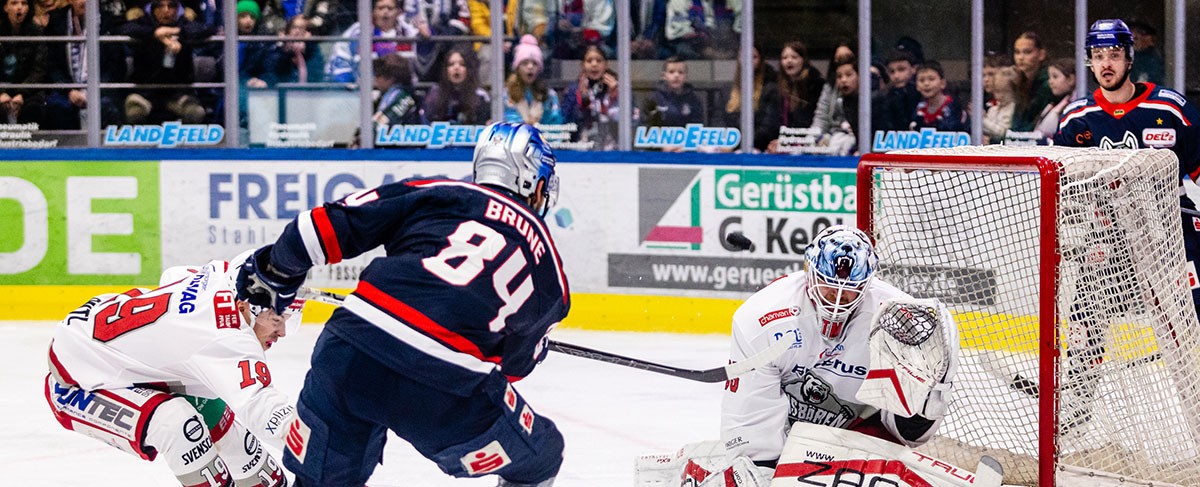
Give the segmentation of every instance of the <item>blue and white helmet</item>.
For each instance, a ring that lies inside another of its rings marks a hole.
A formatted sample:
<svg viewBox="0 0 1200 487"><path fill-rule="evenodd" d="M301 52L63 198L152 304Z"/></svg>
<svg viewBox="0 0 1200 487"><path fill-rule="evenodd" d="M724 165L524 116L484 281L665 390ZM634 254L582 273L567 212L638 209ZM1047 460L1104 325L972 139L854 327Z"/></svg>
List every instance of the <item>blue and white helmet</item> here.
<svg viewBox="0 0 1200 487"><path fill-rule="evenodd" d="M863 298L865 289L873 277L878 266L878 260L868 236L860 230L839 225L826 228L816 236L805 253L808 284L806 292L816 308L822 327L822 334L826 339L836 341L842 337L846 323Z"/></svg>
<svg viewBox="0 0 1200 487"><path fill-rule="evenodd" d="M558 179L555 173L556 158L549 144L545 141L537 128L527 124L500 122L489 125L479 135L473 157L474 181L478 184L486 184L503 188L521 197L530 198L537 189L539 181L544 181L541 206L533 209L544 216L557 200L558 190Z"/></svg>
<svg viewBox="0 0 1200 487"><path fill-rule="evenodd" d="M1102 19L1094 22L1087 32L1085 40L1085 49L1086 61L1090 67L1091 51L1096 48L1123 47L1130 62L1133 58L1133 34L1125 23L1119 19Z"/></svg>

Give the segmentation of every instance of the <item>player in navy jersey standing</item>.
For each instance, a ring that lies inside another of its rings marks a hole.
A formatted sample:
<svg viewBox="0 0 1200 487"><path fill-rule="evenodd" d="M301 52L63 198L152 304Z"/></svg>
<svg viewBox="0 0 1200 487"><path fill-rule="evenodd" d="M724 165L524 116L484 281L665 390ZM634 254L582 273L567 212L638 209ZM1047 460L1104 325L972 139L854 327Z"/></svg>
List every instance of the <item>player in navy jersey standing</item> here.
<svg viewBox="0 0 1200 487"><path fill-rule="evenodd" d="M1167 148L1178 156L1180 183L1186 178L1196 178L1200 170L1200 112L1178 92L1151 83L1133 82L1129 78L1133 60L1133 36L1124 22L1117 18L1094 21L1087 34L1085 45L1088 66L1101 87L1087 97L1074 101L1065 108L1054 141L1054 145L1111 148ZM1090 402L1096 379L1092 376L1103 357L1105 326L1098 326L1099 315L1120 314L1141 297L1119 300L1112 296L1102 296L1099 304L1076 303L1071 319L1084 323L1086 331L1086 347L1068 351L1068 390L1073 390ZM1196 231L1200 218L1187 213L1197 207L1179 186L1184 245L1189 268L1193 270L1200 255L1200 235ZM1093 235L1094 239L1120 245L1128 238L1117 224ZM1074 419L1063 424L1066 428L1089 419L1090 406L1074 413ZM1132 281L1125 281L1121 289L1106 288L1110 293L1132 294ZM1133 264L1127 261L1107 263L1117 272L1126 272ZM1200 303L1200 289L1193 288L1193 303ZM1097 201L1100 208L1110 207L1109 201Z"/></svg>
<svg viewBox="0 0 1200 487"><path fill-rule="evenodd" d="M391 430L455 478L498 474L501 486L551 486L562 462L563 438L552 421L536 413L510 383L526 376L546 356L545 335L568 314L569 292L559 255L542 218L557 196L556 158L538 130L529 125L498 123L481 132L473 157L475 184L443 180L406 180L359 192L300 214L273 245L262 247L249 260L239 282L239 294L279 309L292 301L310 266L335 263L383 245L387 255L373 260L363 271L357 288L331 316L314 349L311 366L297 404L298 419L290 424L284 465L296 475L296 486L363 486L381 459L387 430Z"/></svg>

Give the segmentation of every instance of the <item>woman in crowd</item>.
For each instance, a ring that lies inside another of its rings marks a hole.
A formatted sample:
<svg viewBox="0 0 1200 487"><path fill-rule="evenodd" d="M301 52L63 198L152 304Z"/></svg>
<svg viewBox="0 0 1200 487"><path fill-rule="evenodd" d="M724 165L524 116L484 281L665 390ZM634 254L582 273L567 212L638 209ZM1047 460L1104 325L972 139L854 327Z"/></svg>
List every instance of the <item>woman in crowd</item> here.
<svg viewBox="0 0 1200 487"><path fill-rule="evenodd" d="M562 124L563 117L557 93L547 85L541 74L544 66L542 52L535 37L527 34L522 37L520 42L513 50L512 72L506 82L508 95L506 100L504 117L507 122L538 124Z"/></svg>
<svg viewBox="0 0 1200 487"><path fill-rule="evenodd" d="M778 96L768 106L768 121L772 121L775 129L767 149L768 152L775 152L778 144L778 129L782 126L794 128L806 128L812 125L817 104L825 81L817 69L813 67L809 61L807 48L802 42L792 41L784 44L780 57L780 70L778 86Z"/></svg>
<svg viewBox="0 0 1200 487"><path fill-rule="evenodd" d="M1035 122L1043 107L1054 98L1051 92L1048 82L1048 73L1046 63L1047 54L1040 38L1035 32L1028 31L1021 34L1014 43L1013 48L1014 64L1024 77L1026 81L1019 92L1016 111L1013 118L1012 129L1016 131L1030 131L1034 129Z"/></svg>
<svg viewBox="0 0 1200 487"><path fill-rule="evenodd" d="M778 75L774 68L761 60L759 47L755 45L752 50L753 81L752 101L751 105L754 111L754 123L753 144L755 149L759 151L765 151L769 143L778 132L778 126L771 127L766 117L765 100L774 100ZM741 108L742 104L741 85L742 67L739 60L731 88L723 113L724 123L726 127L741 127Z"/></svg>
<svg viewBox="0 0 1200 487"><path fill-rule="evenodd" d="M577 130L572 134L571 141L594 142L592 148L596 150L613 150L617 148L618 94L616 73L608 67L602 48L593 44L585 47L579 79L570 85L566 90L562 110L565 122L577 124Z"/></svg>
<svg viewBox="0 0 1200 487"><path fill-rule="evenodd" d="M45 82L46 74L45 66L46 52L46 44L38 42L0 42L0 82L19 84ZM11 89L1 89L0 94L0 124L40 122L45 104L43 93L37 90ZM0 36L40 36L43 30L33 22L28 0L4 0L3 5L4 16L0 21Z"/></svg>
<svg viewBox="0 0 1200 487"><path fill-rule="evenodd" d="M1072 100L1072 95L1076 89L1075 63L1073 58L1060 58L1053 61L1048 67L1048 83L1055 98L1043 107L1035 128L1042 139L1051 139L1057 131L1059 122L1064 109Z"/></svg>
<svg viewBox="0 0 1200 487"><path fill-rule="evenodd" d="M456 46L447 51L442 62L443 71L438 84L432 87L425 100L423 108L425 117L429 122L444 121L454 124L471 125L486 125L490 117L490 95L479 87L478 74L479 63L474 51L468 46Z"/></svg>

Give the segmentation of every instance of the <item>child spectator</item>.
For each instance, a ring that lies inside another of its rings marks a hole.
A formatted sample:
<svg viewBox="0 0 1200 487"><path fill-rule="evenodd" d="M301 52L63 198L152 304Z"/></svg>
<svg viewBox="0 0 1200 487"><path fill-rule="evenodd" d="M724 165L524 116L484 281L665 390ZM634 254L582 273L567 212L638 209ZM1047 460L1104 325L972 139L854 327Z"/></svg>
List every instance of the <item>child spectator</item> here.
<svg viewBox="0 0 1200 487"><path fill-rule="evenodd" d="M20 84L29 83L44 83L46 79L45 63L46 47L44 43L6 42L0 45L0 82ZM41 123L45 105L44 93L39 90L13 89L1 89L0 94L0 123ZM3 0L4 17L0 22L0 36L40 36L42 31L33 21L27 0Z"/></svg>
<svg viewBox="0 0 1200 487"><path fill-rule="evenodd" d="M693 123L704 123L706 119L703 105L699 96L687 81L687 64L678 57L671 57L663 62L662 79L658 82L656 90L645 109L642 122L646 126L683 126Z"/></svg>
<svg viewBox="0 0 1200 487"><path fill-rule="evenodd" d="M432 88L426 97L423 107L424 116L429 122L444 121L452 124L473 125L486 125L490 117L490 95L478 86L478 62L474 52L468 47L456 47L448 51L443 62L444 67L442 76L437 85Z"/></svg>
<svg viewBox="0 0 1200 487"><path fill-rule="evenodd" d="M1072 95L1076 88L1075 67L1075 62L1073 58L1060 58L1053 61L1048 67L1048 82L1055 99L1044 107L1035 126L1035 131L1039 133L1041 138L1046 139L1052 138L1058 130L1059 122L1064 109L1072 100Z"/></svg>
<svg viewBox="0 0 1200 487"><path fill-rule="evenodd" d="M835 155L850 155L856 150L858 115L858 88L859 77L855 58L852 56L848 58L843 57L833 65L833 71L835 91L828 111L819 112L814 120L812 127L820 131L822 135L822 143L830 147Z"/></svg>
<svg viewBox="0 0 1200 487"><path fill-rule="evenodd" d="M562 110L565 122L577 124L577 129L572 135L571 141L593 142L593 148L600 150L613 150L617 147L618 95L616 73L609 69L602 50L597 45L589 45L584 52L579 79L570 85L566 90Z"/></svg>
<svg viewBox="0 0 1200 487"><path fill-rule="evenodd" d="M270 44L265 42L238 42L238 57L239 79L243 88L263 88L267 86L266 82L261 79L266 70L266 65L263 61L270 50ZM236 5L238 34L242 36L254 35L261 12L259 5L255 0L239 0ZM245 113L245 104L242 103L242 113Z"/></svg>
<svg viewBox="0 0 1200 487"><path fill-rule="evenodd" d="M811 126L824 81L817 69L809 63L807 47L799 41L792 41L784 44L781 54L777 98L774 103L768 105L768 109L773 111L768 114L769 120L774 120L775 129L768 147L768 152L774 152L778 143L778 128L782 126L794 128L806 128Z"/></svg>
<svg viewBox="0 0 1200 487"><path fill-rule="evenodd" d="M129 36L136 40L131 46L133 57L133 69L130 79L136 83L171 84L186 84L194 82L193 48L215 32L211 29L180 15L178 0L153 0L151 4L151 15L143 16L121 26L117 33ZM126 121L133 124L148 123L155 124L170 120L182 120L186 123L202 123L207 115L205 108L198 101L192 88L156 89L128 95L125 104Z"/></svg>
<svg viewBox="0 0 1200 487"><path fill-rule="evenodd" d="M1017 92L1020 88L1019 75L1015 68L1011 67L997 68L993 75L992 90L994 98L994 103L988 107L982 121L985 144L993 144L1002 143L1008 131L1011 127L1016 103Z"/></svg>
<svg viewBox="0 0 1200 487"><path fill-rule="evenodd" d="M894 50L887 56L887 73L890 79L890 84L883 107L885 111L882 117L882 125L877 129L882 130L906 130L916 107L921 98L913 78L916 71L917 64L914 55L908 51Z"/></svg>
<svg viewBox="0 0 1200 487"><path fill-rule="evenodd" d="M814 126L824 131L827 127L818 125L823 121L828 122L832 115L836 101L840 95L836 85L837 79L836 69L841 63L857 58L848 42L842 42L835 48L834 55L829 64L825 79L825 84L822 88L814 115ZM858 72L855 68L855 77Z"/></svg>
<svg viewBox="0 0 1200 487"><path fill-rule="evenodd" d="M357 68L359 60L357 41L361 27L357 22L349 27L342 36L349 41L335 44L326 72L327 77L330 81L352 83L357 79ZM372 12L373 37L415 37L419 34L416 28L400 18L396 0L375 0ZM415 57L412 43L404 42L374 41L372 52L373 58L378 58L393 52L398 52L407 57Z"/></svg>
<svg viewBox="0 0 1200 487"><path fill-rule="evenodd" d="M967 131L967 125L966 116L958 102L949 94L945 92L946 82L943 69L938 61L928 61L917 68L917 89L923 99L918 103L909 126L909 130L918 130L922 128L933 128L939 131Z"/></svg>
<svg viewBox="0 0 1200 487"><path fill-rule="evenodd" d="M762 62L759 47L753 46L752 53L753 79L752 84L752 106L754 113L753 147L760 152L766 150L769 143L778 131L778 126L771 127L773 121L767 119L768 111L765 105L776 98L778 74L772 66ZM741 127L741 109L742 103L741 86L742 66L739 60L723 114L723 119L725 127Z"/></svg>
<svg viewBox="0 0 1200 487"><path fill-rule="evenodd" d="M284 41L277 44L268 57L266 62L267 68L265 81L272 86L279 83L303 83L320 82L323 78L324 59L321 50L317 44L309 41ZM310 37L310 19L304 15L297 15L290 18L285 25L284 35L291 37Z"/></svg>
<svg viewBox="0 0 1200 487"><path fill-rule="evenodd" d="M562 124L563 117L557 93L548 87L545 81L540 76L544 66L542 52L535 37L527 34L522 37L520 42L513 50L512 72L505 83L508 94L505 105L504 120L510 122L537 124Z"/></svg>
<svg viewBox="0 0 1200 487"><path fill-rule="evenodd" d="M997 71L1002 68L1013 66L1012 58L1002 53L990 52L985 55L982 71L982 85L984 92L984 111L995 105L994 92L994 78ZM1020 77L1018 77L1018 82L1020 82Z"/></svg>
<svg viewBox="0 0 1200 487"><path fill-rule="evenodd" d="M1035 122L1043 107L1054 98L1049 87L1046 63L1046 53L1039 36L1034 32L1028 31L1021 34L1014 43L1013 49L1014 65L1024 76L1026 83L1018 94L1018 107L1013 119L1012 130L1017 131L1030 131L1034 129Z"/></svg>
<svg viewBox="0 0 1200 487"><path fill-rule="evenodd" d="M392 53L373 60L374 80L374 88L381 93L373 118L378 125L397 125L424 124L419 108L420 102L414 94L411 61L399 53Z"/></svg>

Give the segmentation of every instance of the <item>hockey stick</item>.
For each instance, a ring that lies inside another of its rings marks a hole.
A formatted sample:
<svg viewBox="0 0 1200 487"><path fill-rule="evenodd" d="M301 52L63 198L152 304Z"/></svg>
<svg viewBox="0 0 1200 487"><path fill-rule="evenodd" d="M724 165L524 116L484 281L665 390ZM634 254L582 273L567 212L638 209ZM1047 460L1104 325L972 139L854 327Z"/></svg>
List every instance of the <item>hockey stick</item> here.
<svg viewBox="0 0 1200 487"><path fill-rule="evenodd" d="M722 382L749 372L768 363L783 354L794 342L779 340L763 351L739 362L716 368L699 370L682 368L629 357L549 339L548 346L550 350L569 355L658 373L695 381L709 383ZM324 290L312 288L303 288L300 294L302 298L333 305L341 305L346 296Z"/></svg>

